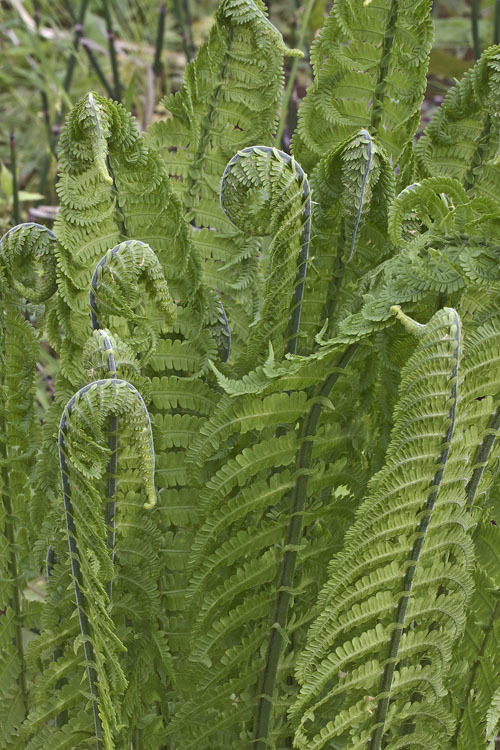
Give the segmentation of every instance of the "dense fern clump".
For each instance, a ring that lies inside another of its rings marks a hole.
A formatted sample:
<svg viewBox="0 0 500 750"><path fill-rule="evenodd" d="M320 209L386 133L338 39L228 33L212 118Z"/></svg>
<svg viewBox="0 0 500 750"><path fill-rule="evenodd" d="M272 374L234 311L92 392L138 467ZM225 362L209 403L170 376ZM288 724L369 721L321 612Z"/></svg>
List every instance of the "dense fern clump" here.
<svg viewBox="0 0 500 750"><path fill-rule="evenodd" d="M60 138L59 214L53 232L34 223L15 227L0 240L0 574L0 750L271 750L415 750L492 750L500 725L500 537L500 273L498 47L491 47L448 95L417 144L413 144L432 35L428 0L338 0L312 48L314 80L301 105L291 156L272 146L281 96L285 46L260 0L221 0L209 39L188 67L182 88L163 102L170 114L142 134L123 106L90 92L69 113ZM36 403L35 369L42 336L60 356L54 401L44 415ZM41 573L47 581L45 595L32 602L27 596L29 579Z"/></svg>

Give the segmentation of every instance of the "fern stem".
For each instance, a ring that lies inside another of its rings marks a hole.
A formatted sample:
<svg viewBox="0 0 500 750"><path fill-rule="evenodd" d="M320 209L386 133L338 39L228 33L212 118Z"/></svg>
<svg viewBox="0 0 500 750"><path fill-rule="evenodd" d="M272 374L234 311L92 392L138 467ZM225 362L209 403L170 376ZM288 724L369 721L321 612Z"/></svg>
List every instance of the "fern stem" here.
<svg viewBox="0 0 500 750"><path fill-rule="evenodd" d="M70 89L76 63L76 56L80 43L81 38L83 34L83 25L89 1L90 0L82 0L77 21L74 26L73 47L71 55L68 61L66 72L63 84L64 91L68 93ZM63 116L63 111L62 108L57 118L57 125L61 124Z"/></svg>
<svg viewBox="0 0 500 750"><path fill-rule="evenodd" d="M310 409L302 425L300 444L296 464L298 474L291 500L291 511L276 603L275 611L271 628L261 690L258 701L254 735L254 747L258 750L264 750L268 745L273 699L279 662L286 638L285 631L287 624L289 607L293 597L293 589L298 550L302 538L303 518L310 474L309 470L312 465L313 439L316 433L323 406L323 399L328 397L333 387L359 347L359 342L348 346L333 367L331 372L317 391L317 400Z"/></svg>
<svg viewBox="0 0 500 750"><path fill-rule="evenodd" d="M481 53L481 48L479 30L479 18L480 0L472 0L471 9L471 21L474 55L476 60L480 59Z"/></svg>
<svg viewBox="0 0 500 750"><path fill-rule="evenodd" d="M104 11L106 26L107 30L108 44L113 76L114 90L114 96L117 101L121 103L122 89L119 72L115 42L115 38L110 11L108 3L108 0L103 0L102 6Z"/></svg>
<svg viewBox="0 0 500 750"><path fill-rule="evenodd" d="M158 14L158 21L156 41L154 61L153 64L153 70L154 74L157 78L161 76L163 65L162 67L161 58L164 41L164 36L166 12L166 6L164 2L160 7Z"/></svg>
<svg viewBox="0 0 500 750"><path fill-rule="evenodd" d="M116 502L115 497L117 486L116 480L118 456L118 435L119 421L117 415L109 417L108 432L108 447L110 451L110 458L107 469L106 496L107 500L105 512L105 522L108 530L107 539L107 545L112 560L114 563L116 532ZM91 326L93 331L99 330L101 326L97 317L97 305L95 295L98 284L98 269L106 264L108 256L106 255L101 260L95 270L91 282L89 296ZM117 367L111 343L108 336L104 335L102 341L104 350L108 352L108 375L113 379L117 379ZM107 583L106 591L112 603L112 580ZM115 255L118 250L118 246L113 249Z"/></svg>
<svg viewBox="0 0 500 750"><path fill-rule="evenodd" d="M275 138L275 145L280 149L284 130L287 120L290 103L295 84L300 57L294 57L292 62L285 92L283 98L279 123L277 132ZM309 0L302 15L302 20L297 41L292 45L300 50L304 44L304 40L308 25L310 15L316 0Z"/></svg>
<svg viewBox="0 0 500 750"><path fill-rule="evenodd" d="M449 414L449 425L443 440L443 448L438 460L438 466L432 482L432 490L428 497L422 518L417 529L416 538L408 559L408 565L403 582L402 594L397 607L395 621L389 647L389 651L383 673L379 693L383 696L378 702L375 720L375 728L372 734L368 750L380 750L382 746L385 724L389 708L391 688L396 667L401 639L418 563L425 541L432 514L437 500L450 450L456 420L458 369L460 350L460 321L457 314L453 311L455 320L456 332L454 338L456 346L454 354L455 362L451 376L451 390L450 397L452 401Z"/></svg>
<svg viewBox="0 0 500 750"><path fill-rule="evenodd" d="M12 184L13 206L13 214L14 224L18 225L20 221L19 198L19 194L17 174L16 142L14 133L10 132L10 152L11 162Z"/></svg>
<svg viewBox="0 0 500 750"><path fill-rule="evenodd" d="M493 44L497 46L500 42L500 0L496 0L495 6L494 25Z"/></svg>
<svg viewBox="0 0 500 750"><path fill-rule="evenodd" d="M85 599L81 587L81 572L78 547L76 540L76 530L74 522L70 485L65 452L66 442L67 419L70 415L76 399L76 394L68 402L65 407L60 421L58 438L59 454L59 461L65 513L70 561L80 628L83 640L83 644L90 690L95 731L97 742L97 750L102 750L102 739L103 731L98 709L98 698L97 675L96 670L90 665L94 663L94 654L92 644L90 640L90 627L85 606ZM92 383L78 391L80 395L89 390Z"/></svg>
<svg viewBox="0 0 500 750"><path fill-rule="evenodd" d="M399 0L392 0L387 26L385 31L377 81L374 92L374 97L369 129L373 136L376 134L382 117L382 104L386 89L388 76L387 76L390 64L390 56L395 36L395 30L398 13Z"/></svg>
<svg viewBox="0 0 500 750"><path fill-rule="evenodd" d="M477 451L474 461L474 466L472 475L466 487L467 506L470 508L474 502L479 484L483 475L488 462L488 459L500 429L500 407L498 407L495 413L491 415L487 429L487 433Z"/></svg>

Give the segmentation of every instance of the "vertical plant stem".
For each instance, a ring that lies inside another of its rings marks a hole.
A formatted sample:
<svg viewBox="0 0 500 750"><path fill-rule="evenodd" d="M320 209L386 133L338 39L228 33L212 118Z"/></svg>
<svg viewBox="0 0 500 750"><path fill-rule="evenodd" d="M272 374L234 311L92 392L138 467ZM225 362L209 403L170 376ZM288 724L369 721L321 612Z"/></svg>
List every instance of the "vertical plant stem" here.
<svg viewBox="0 0 500 750"><path fill-rule="evenodd" d="M66 92L70 90L77 58L76 57L80 44L80 40L83 34L83 25L89 0L82 0L77 21L74 26L73 47L72 53L68 61L65 78L64 77L63 87ZM62 110L58 118L58 124L61 124L63 115Z"/></svg>
<svg viewBox="0 0 500 750"><path fill-rule="evenodd" d="M111 99L113 96L113 92L96 57L86 41L82 37L81 41L81 45L86 53L89 60L107 93ZM78 22L73 10L73 8L69 0L66 0L66 6L75 26Z"/></svg>
<svg viewBox="0 0 500 750"><path fill-rule="evenodd" d="M185 28L188 47L188 51L189 55L188 61L194 59L195 55L195 49L193 35L192 12L191 14L190 0L182 0L183 11L184 19L184 24Z"/></svg>
<svg viewBox="0 0 500 750"><path fill-rule="evenodd" d="M42 110L50 142L50 119L48 99L45 90L41 88L40 94L42 105ZM40 11L39 4L38 0L34 0L34 19L36 27L36 31L38 40L40 41L40 20L41 16Z"/></svg>
<svg viewBox="0 0 500 750"><path fill-rule="evenodd" d="M471 508L474 503L477 491L482 477L486 468L490 454L500 430L500 407L498 407L495 413L491 415L487 430L487 434L478 448L474 461L474 466L472 475L466 487L467 506Z"/></svg>
<svg viewBox="0 0 500 750"><path fill-rule="evenodd" d="M68 540L69 554L79 621L83 644L90 690L95 731L97 743L97 750L102 750L102 739L103 731L98 709L98 697L97 674L95 668L90 665L94 663L94 652L90 637L90 627L86 611L84 595L81 588L81 572L74 520L70 484L66 459L66 440L67 420L71 413L75 398L74 396L66 405L60 422L58 439L59 453L59 460Z"/></svg>
<svg viewBox="0 0 500 750"><path fill-rule="evenodd" d="M174 0L173 6L174 14L176 19L178 31L181 37L181 42L186 59L187 64L194 58L194 45L192 36L191 19L187 2L181 3L181 0Z"/></svg>
<svg viewBox="0 0 500 750"><path fill-rule="evenodd" d="M19 196L17 173L16 144L14 132L10 132L10 152L11 162L12 184L13 208L13 214L14 224L16 225L20 223Z"/></svg>
<svg viewBox="0 0 500 750"><path fill-rule="evenodd" d="M299 57L294 57L291 67L282 103L280 118L278 129L275 139L275 143L276 147L281 148L283 134L287 120L288 113L296 79L299 61ZM302 16L302 20L296 44L297 48L301 49L304 43L304 40L308 25L309 19L315 0L308 0L308 1Z"/></svg>
<svg viewBox="0 0 500 750"><path fill-rule="evenodd" d="M108 0L103 0L102 6L104 11L107 31L109 53L110 55L112 69L114 86L114 96L117 102L121 102L122 94L122 88L119 73L118 63L116 49L114 41L115 39L110 10Z"/></svg>
<svg viewBox="0 0 500 750"><path fill-rule="evenodd" d="M113 98L114 95L113 90L108 82L100 65L96 57L86 41L82 39L82 47L86 53L89 60L104 88L109 98Z"/></svg>
<svg viewBox="0 0 500 750"><path fill-rule="evenodd" d="M394 40L398 15L399 0L392 0L390 10L383 42L382 51L379 67L378 78L374 93L370 125L369 130L372 135L375 135L381 120L383 106L382 106L387 84L387 78L390 62L390 57Z"/></svg>
<svg viewBox="0 0 500 750"><path fill-rule="evenodd" d="M65 77L63 83L63 89L67 94L70 90L76 63L76 56L80 45L80 41L83 33L83 25L89 1L90 0L81 0L81 3L77 20L74 26L73 47L72 52L68 61ZM51 154L56 154L56 147L59 134L64 115L64 104L61 105L52 128L49 151L46 155L41 168L39 183L39 192L44 193L46 182L50 168L51 158ZM75 17L72 8L68 2L68 7L73 18Z"/></svg>
<svg viewBox="0 0 500 750"><path fill-rule="evenodd" d="M108 447L110 451L110 457L107 469L105 523L108 530L107 537L107 545L113 563L115 554L116 524L116 501L115 497L117 485L116 481L118 454L118 435L119 421L117 415L111 415L109 419L108 430L109 434L108 441ZM89 295L91 326L93 331L99 330L101 326L97 316L97 304L96 297L99 275L99 269L106 264L108 257L107 254L99 263L92 277ZM117 370L116 363L109 336L104 336L103 341L104 348L108 353L108 375L113 379L117 379ZM112 581L108 581L106 591L112 603Z"/></svg>
<svg viewBox="0 0 500 750"><path fill-rule="evenodd" d="M479 16L480 0L472 0L471 11L471 20L472 32L474 55L477 61L481 55L481 48L479 32Z"/></svg>
<svg viewBox="0 0 500 750"><path fill-rule="evenodd" d="M496 0L495 7L494 21L494 25L493 44L497 46L500 42L500 0Z"/></svg>
<svg viewBox="0 0 500 750"><path fill-rule="evenodd" d="M156 41L154 62L153 63L153 71L156 78L161 76L163 68L161 61L161 57L163 48L166 12L166 6L163 2L159 9L158 16Z"/></svg>
<svg viewBox="0 0 500 750"><path fill-rule="evenodd" d="M254 746L256 750L264 750L268 747L273 699L280 657L283 648L286 644L285 635L290 604L292 599L298 548L302 540L303 517L306 501L313 449L313 439L316 433L323 406L323 399L328 397L332 389L360 344L355 343L348 346L335 364L332 372L318 389L317 393L318 399L313 405L304 420L301 431L300 444L296 462L297 478L291 499L291 510L286 542L274 615L270 633L264 673L257 708L254 735Z"/></svg>

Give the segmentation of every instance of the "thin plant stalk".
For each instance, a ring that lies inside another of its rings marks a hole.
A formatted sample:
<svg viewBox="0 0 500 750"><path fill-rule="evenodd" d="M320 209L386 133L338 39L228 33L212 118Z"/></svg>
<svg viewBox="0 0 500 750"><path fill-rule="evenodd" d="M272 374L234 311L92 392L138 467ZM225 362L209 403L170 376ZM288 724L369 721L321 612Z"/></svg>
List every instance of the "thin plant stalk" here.
<svg viewBox="0 0 500 750"><path fill-rule="evenodd" d="M477 61L481 55L481 48L479 32L479 18L480 0L472 0L471 11L472 36L473 40L474 56Z"/></svg>
<svg viewBox="0 0 500 750"><path fill-rule="evenodd" d="M161 78L163 73L163 65L161 61L161 57L163 49L166 13L166 6L163 2L159 9L158 16L157 31L154 60L153 65L153 71L154 75L157 80Z"/></svg>
<svg viewBox="0 0 500 750"><path fill-rule="evenodd" d="M275 143L276 147L281 148L282 141L291 99L295 84L297 74L299 58L294 56L287 84L283 98L280 119L277 133L275 139ZM298 49L302 48L310 16L315 0L308 0L307 4L304 11L296 45Z"/></svg>
<svg viewBox="0 0 500 750"><path fill-rule="evenodd" d="M10 132L10 152L11 162L12 184L13 206L13 214L14 224L16 225L20 223L19 196L17 173L16 145L14 132Z"/></svg>
<svg viewBox="0 0 500 750"><path fill-rule="evenodd" d="M348 346L336 363L331 373L317 390L318 398L309 411L302 424L300 446L297 456L297 478L291 499L292 503L285 550L283 558L280 581L271 631L269 639L263 679L257 706L254 734L254 750L264 750L268 745L271 722L271 713L279 663L284 645L284 634L287 626L289 609L293 598L293 590L298 552L298 547L302 541L303 515L307 499L308 486L313 457L313 439L316 433L323 406L323 399L328 398L329 394L355 353L359 345L355 343Z"/></svg>
<svg viewBox="0 0 500 750"><path fill-rule="evenodd" d="M94 69L106 92L109 98L114 98L114 93L112 88L108 82L100 65L94 53L90 48L88 44L85 40L82 40L81 44L88 57L89 61Z"/></svg>
<svg viewBox="0 0 500 750"><path fill-rule="evenodd" d="M114 33L109 5L107 0L103 0L102 6L104 11L108 41L108 45L112 68L114 89L114 97L116 101L121 102L122 94L122 88L120 79Z"/></svg>
<svg viewBox="0 0 500 750"><path fill-rule="evenodd" d="M80 45L80 41L83 34L83 27L85 16L88 6L89 0L81 0L78 17L74 25L73 49L67 64L66 74L63 83L63 89L67 94L70 90L76 63L76 56ZM39 193L44 192L51 161L51 154L55 155L57 141L64 115L64 104L62 103L53 125L49 144L50 150L46 155L43 163L41 169L39 184ZM73 18L74 14L68 2L68 7Z"/></svg>
<svg viewBox="0 0 500 750"><path fill-rule="evenodd" d="M86 53L89 60L107 93L110 98L113 98L113 92L95 55L84 38L82 38L80 43ZM66 7L72 19L74 24L78 23L77 19L73 10L71 3L67 0Z"/></svg>
<svg viewBox="0 0 500 750"><path fill-rule="evenodd" d="M42 105L42 110L49 137L50 141L50 113L48 99L45 89L41 89L40 94ZM40 21L41 15L38 0L34 0L34 19L36 27L37 37L40 38Z"/></svg>
<svg viewBox="0 0 500 750"><path fill-rule="evenodd" d="M174 0L173 7L179 33L180 33L183 50L186 58L186 62L190 62L194 56L194 46L192 34L192 21L189 7L186 0L181 5L181 0Z"/></svg>
<svg viewBox="0 0 500 750"><path fill-rule="evenodd" d="M63 84L64 91L68 93L70 89L76 63L76 56L80 45L80 41L83 34L83 25L89 0L82 0L77 20L74 26L73 47L72 53L69 59ZM58 124L62 123L62 108L58 118Z"/></svg>
<svg viewBox="0 0 500 750"><path fill-rule="evenodd" d="M500 44L500 0L496 0L495 7L494 23L494 27L493 44L496 45Z"/></svg>
<svg viewBox="0 0 500 750"><path fill-rule="evenodd" d="M190 0L182 0L185 27L190 56L189 55L189 60L192 60L195 56L195 48L194 44L192 27L193 27L192 21L192 17L190 5Z"/></svg>

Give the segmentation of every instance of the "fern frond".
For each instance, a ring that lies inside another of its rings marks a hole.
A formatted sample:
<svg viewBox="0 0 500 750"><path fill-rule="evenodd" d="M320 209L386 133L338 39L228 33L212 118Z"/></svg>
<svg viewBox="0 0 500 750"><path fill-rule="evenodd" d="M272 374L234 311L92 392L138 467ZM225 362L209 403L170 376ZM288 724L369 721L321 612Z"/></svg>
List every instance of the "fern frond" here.
<svg viewBox="0 0 500 750"><path fill-rule="evenodd" d="M278 30L267 20L265 5L259 0L222 0L215 15L215 21L208 40L199 51L195 60L187 66L183 85L180 91L165 98L163 104L172 117L150 125L146 139L161 155L174 188L181 199L187 219L196 227L192 237L200 257L204 259L204 275L210 286L226 293L224 304L231 322L233 305L241 301L249 302L255 290L258 250L256 240L235 229L225 218L219 204L219 186L225 166L234 153L254 143L271 144L281 97L283 55L289 53Z"/></svg>
<svg viewBox="0 0 500 750"><path fill-rule="evenodd" d="M247 235L271 235L272 239L266 262L266 278L262 305L249 338L246 360L253 364L261 359L270 341L278 352L296 352L309 249L311 202L308 180L301 168L288 154L265 146L253 146L238 152L229 162L223 174L221 185L221 206L230 220Z"/></svg>
<svg viewBox="0 0 500 750"><path fill-rule="evenodd" d="M311 187L314 197L312 220L313 228L311 247L311 257L305 291L303 320L304 336L303 351L311 351L313 339L328 318L330 330L339 311L356 300L358 278L378 264L391 249L387 239L387 212L394 195L394 173L386 154L366 130L360 130L338 146L331 149L319 162L311 177Z"/></svg>
<svg viewBox="0 0 500 750"><path fill-rule="evenodd" d="M32 564L30 546L31 526L28 510L32 499L33 457L38 448L40 433L34 410L35 386L35 367L38 356L38 342L35 330L22 314L28 302L41 303L52 295L55 286L54 255L55 238L52 232L37 224L24 224L15 227L0 239L0 524L0 600L4 609L0 622L0 744L6 748L21 748L18 731L28 711L28 691L31 673L26 662L24 631L29 622L29 609L23 593L26 582L26 572ZM43 270L43 278L38 274L40 265Z"/></svg>
<svg viewBox="0 0 500 750"><path fill-rule="evenodd" d="M498 143L499 117L499 83L500 47L492 46L486 50L473 68L465 73L461 81L449 90L442 105L437 111L416 147L417 164L423 175L452 177L460 182L465 189L476 195L494 200L497 205L498 196L500 152Z"/></svg>
<svg viewBox="0 0 500 750"><path fill-rule="evenodd" d="M422 332L419 345L404 369L400 397L385 467L370 482L370 494L358 510L358 519L345 536L345 549L330 563L330 580L319 597L320 614L310 630L307 646L298 661L297 674L302 687L291 714L298 719L297 747L323 747L335 737L342 738L347 747L379 748L384 740L391 748L403 729L408 743L420 735L428 714L442 715L443 680L451 655L451 642L464 629L464 606L473 584L470 579L471 545L466 533L468 525L464 511L465 498L457 466L447 463L455 421L460 330L460 322L454 310L445 309L435 315ZM375 660L371 682L355 683L356 670ZM443 745L452 730L453 723L449 718L433 735ZM429 590L434 591L435 608L429 608Z"/></svg>
<svg viewBox="0 0 500 750"><path fill-rule="evenodd" d="M56 291L55 264L55 252L56 238L53 232L41 225L34 223L26 223L13 227L0 239L0 255L3 274L8 287L20 297L32 303L44 302ZM43 267L43 277L41 283L37 268L33 264Z"/></svg>
<svg viewBox="0 0 500 750"><path fill-rule="evenodd" d="M326 22L310 50L315 78L300 107L298 127L293 139L293 153L307 171L311 171L324 153L349 138L361 128L365 128L383 147L395 166L406 161L406 152L417 127L421 102L425 89L427 63L433 35L430 17L430 3L426 0L385 0L375 3L358 0L339 0L334 5Z"/></svg>
<svg viewBox="0 0 500 750"><path fill-rule="evenodd" d="M139 450L143 457L142 470L148 497L147 507L152 507L156 502L153 480L154 470L154 455L149 417L141 397L132 385L117 379L94 382L80 390L68 403L62 416L59 437L60 458L71 567L92 701L97 744L108 750L114 748L113 735L118 731L118 715L116 699L125 688L126 682L117 654L123 647L107 611L106 583L112 578L112 564L106 544L107 534L99 494L88 480L97 479L104 474L103 459L108 450L99 447L103 422L110 413L128 416L135 426Z"/></svg>

